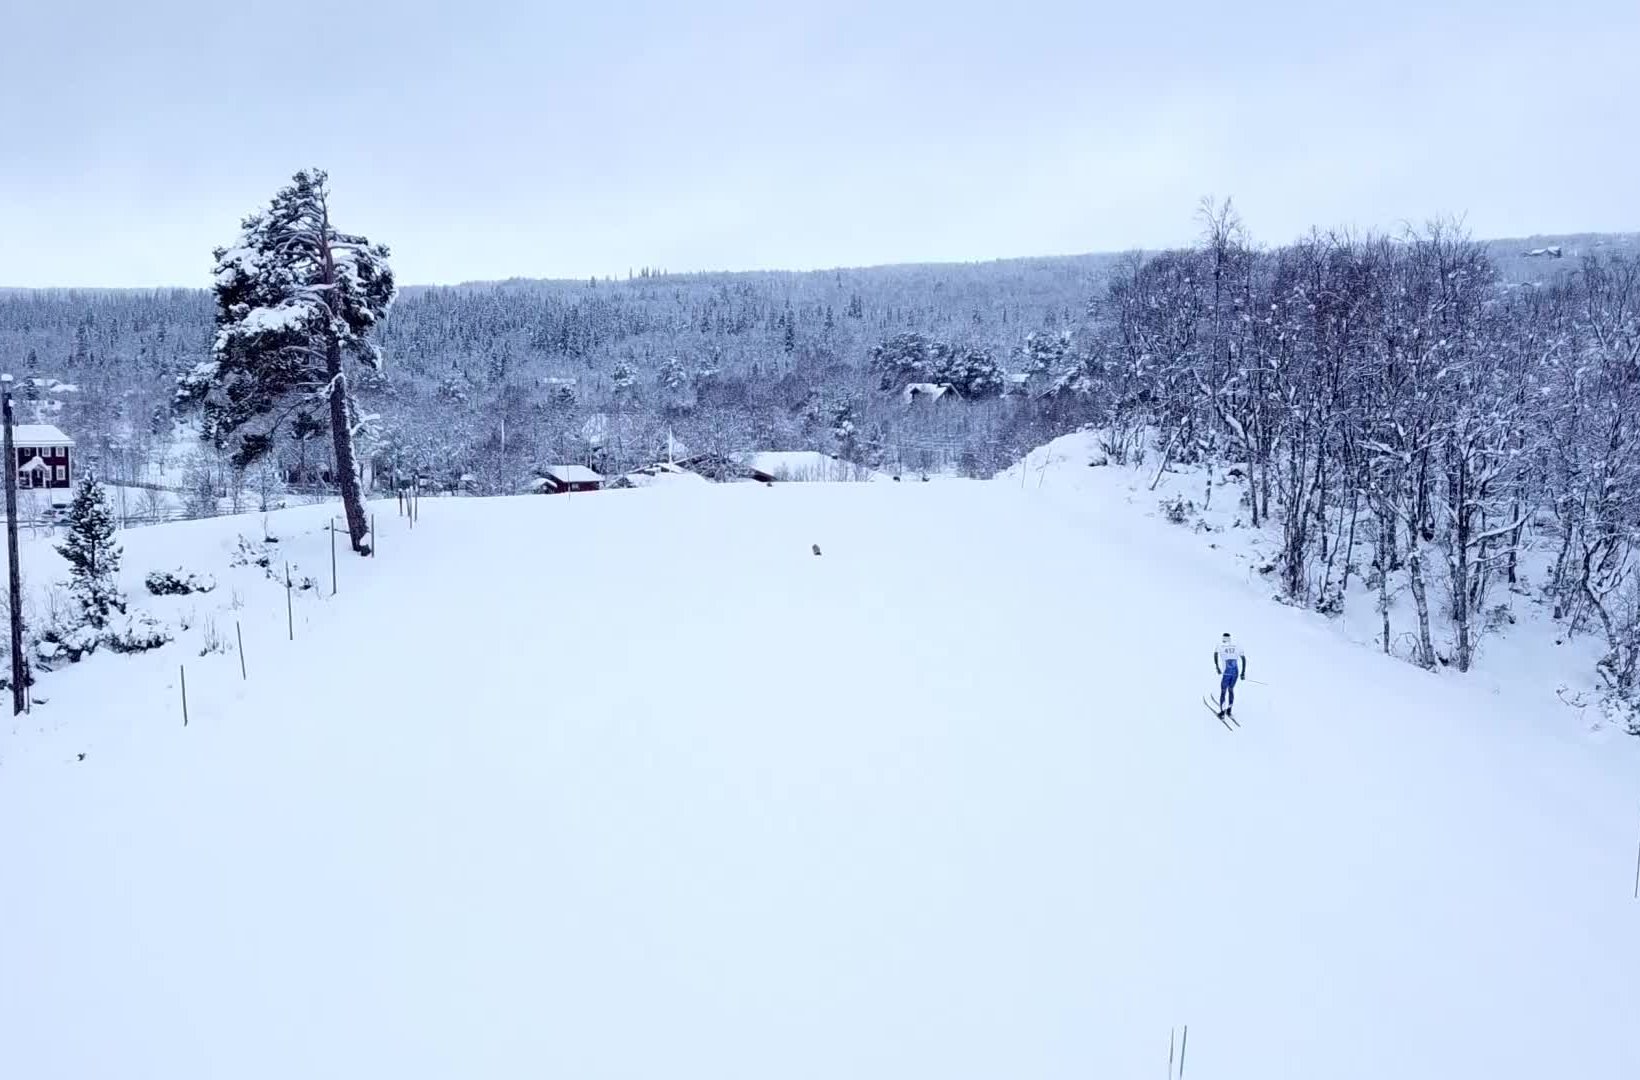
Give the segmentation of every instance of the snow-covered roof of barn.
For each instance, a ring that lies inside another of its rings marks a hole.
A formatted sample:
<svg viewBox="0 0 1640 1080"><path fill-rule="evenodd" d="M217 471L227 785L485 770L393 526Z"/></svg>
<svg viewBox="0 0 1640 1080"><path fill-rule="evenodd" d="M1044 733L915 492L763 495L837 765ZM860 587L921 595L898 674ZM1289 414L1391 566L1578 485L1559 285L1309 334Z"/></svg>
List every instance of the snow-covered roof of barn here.
<svg viewBox="0 0 1640 1080"><path fill-rule="evenodd" d="M47 446L60 447L71 447L75 445L73 440L53 425L41 424L15 425L13 432L14 444L19 447Z"/></svg>
<svg viewBox="0 0 1640 1080"><path fill-rule="evenodd" d="M576 483L601 482L603 478L593 470L583 465L556 465L547 467L544 471L547 476L562 483Z"/></svg>

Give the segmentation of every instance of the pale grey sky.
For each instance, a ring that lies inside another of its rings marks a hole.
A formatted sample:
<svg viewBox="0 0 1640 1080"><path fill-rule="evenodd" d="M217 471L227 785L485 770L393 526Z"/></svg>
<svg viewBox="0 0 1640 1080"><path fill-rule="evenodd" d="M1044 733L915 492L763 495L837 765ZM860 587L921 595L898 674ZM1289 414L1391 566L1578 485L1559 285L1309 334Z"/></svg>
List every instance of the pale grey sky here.
<svg viewBox="0 0 1640 1080"><path fill-rule="evenodd" d="M0 45L0 285L206 285L213 247L300 166L329 169L339 223L392 246L399 280L414 284L520 276L622 275L645 264L673 270L823 267L1158 247L1191 239L1200 195L1233 195L1257 239L1284 242L1313 224L1385 227L1460 212L1478 236L1640 228L1640 4L1632 0L1362 0L1358 3L1085 2L743 3L310 2L264 3L11 0Z"/></svg>

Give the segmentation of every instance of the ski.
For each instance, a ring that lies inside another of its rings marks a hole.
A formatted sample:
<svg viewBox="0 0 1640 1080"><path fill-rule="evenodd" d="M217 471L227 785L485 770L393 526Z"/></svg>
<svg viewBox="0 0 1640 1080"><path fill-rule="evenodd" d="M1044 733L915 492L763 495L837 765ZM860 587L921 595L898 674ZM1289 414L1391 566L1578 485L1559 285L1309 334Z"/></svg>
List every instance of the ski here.
<svg viewBox="0 0 1640 1080"><path fill-rule="evenodd" d="M1235 729L1232 725L1233 717L1229 718L1221 714L1219 708L1208 698L1204 696L1202 700L1205 707L1211 712L1223 723L1227 730L1235 731ZM1234 727L1240 727L1239 722Z"/></svg>

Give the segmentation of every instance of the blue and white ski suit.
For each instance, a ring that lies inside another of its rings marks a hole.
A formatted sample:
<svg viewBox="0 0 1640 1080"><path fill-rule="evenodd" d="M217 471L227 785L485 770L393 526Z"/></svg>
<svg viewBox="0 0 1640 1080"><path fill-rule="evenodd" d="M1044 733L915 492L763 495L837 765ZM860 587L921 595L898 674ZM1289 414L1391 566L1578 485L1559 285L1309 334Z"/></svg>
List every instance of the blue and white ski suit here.
<svg viewBox="0 0 1640 1080"><path fill-rule="evenodd" d="M1221 683L1219 705L1221 711L1226 707L1226 698L1231 708L1234 704L1234 688L1239 679L1245 676L1247 663L1246 658L1232 641L1224 640L1214 652L1215 667L1221 674Z"/></svg>

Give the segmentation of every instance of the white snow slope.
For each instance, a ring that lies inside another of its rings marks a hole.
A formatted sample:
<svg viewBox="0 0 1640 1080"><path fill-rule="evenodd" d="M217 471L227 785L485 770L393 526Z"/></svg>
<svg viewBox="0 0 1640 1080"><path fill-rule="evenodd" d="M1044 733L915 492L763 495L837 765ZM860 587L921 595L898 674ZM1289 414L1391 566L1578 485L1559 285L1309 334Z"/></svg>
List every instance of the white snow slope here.
<svg viewBox="0 0 1640 1080"><path fill-rule="evenodd" d="M198 628L154 654L93 658L40 684L50 702L0 737L0 1075L29 1079L98 1077L1065 1078L1156 1076L1173 1030L1189 1024L1187 1076L1207 1080L1442 1078L1628 1080L1640 1075L1640 909L1633 895L1640 798L1633 744L1570 733L1521 704L1380 656L1226 575L1157 520L1078 511L1018 482L731 485L504 500L427 500L415 530L382 506L380 559L342 558L339 596L296 598L297 641L286 642L284 589L226 561L234 530L256 531L259 518L158 527L128 533L127 576L178 562L223 581L210 606L239 595L249 677L232 654L198 656ZM1233 629L1252 665L1233 734L1203 707L1215 638ZM271 525L329 592L322 507L275 514ZM186 661L191 723L181 726L177 665Z"/></svg>

